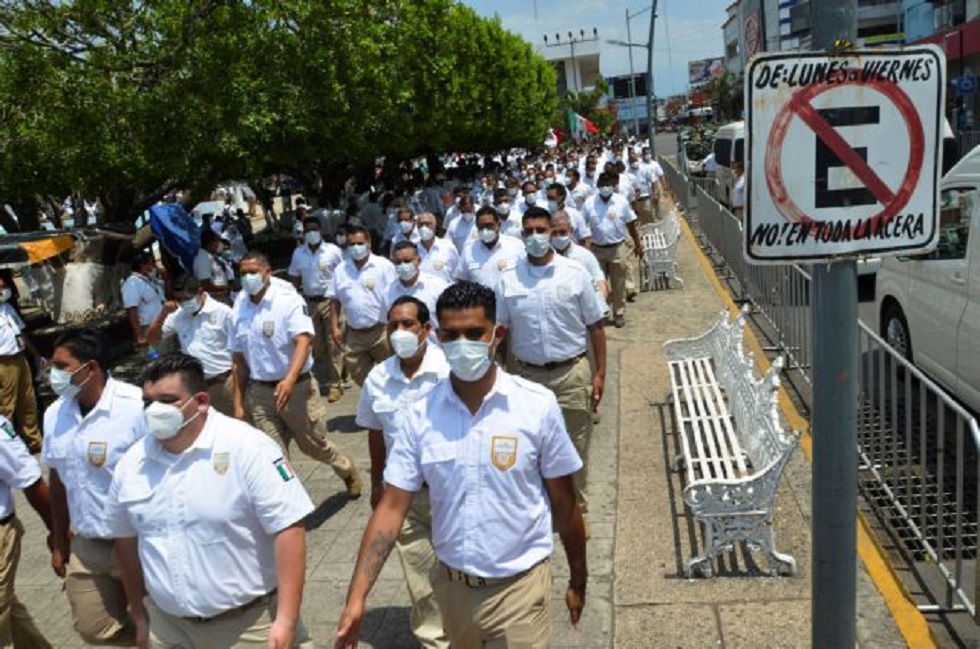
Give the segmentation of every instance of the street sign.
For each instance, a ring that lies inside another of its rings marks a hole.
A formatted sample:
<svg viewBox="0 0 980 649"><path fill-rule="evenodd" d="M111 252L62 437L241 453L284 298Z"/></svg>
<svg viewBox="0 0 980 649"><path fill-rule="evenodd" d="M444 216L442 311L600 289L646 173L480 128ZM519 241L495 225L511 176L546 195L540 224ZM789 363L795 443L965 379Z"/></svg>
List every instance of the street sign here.
<svg viewBox="0 0 980 649"><path fill-rule="evenodd" d="M838 53L780 53L759 55L750 62L745 85L747 109L745 239L746 258L753 263L780 263L796 260L820 261L868 255L926 252L934 247L938 238L937 215L945 81L945 58L938 46L928 45L896 50L849 51Z"/></svg>

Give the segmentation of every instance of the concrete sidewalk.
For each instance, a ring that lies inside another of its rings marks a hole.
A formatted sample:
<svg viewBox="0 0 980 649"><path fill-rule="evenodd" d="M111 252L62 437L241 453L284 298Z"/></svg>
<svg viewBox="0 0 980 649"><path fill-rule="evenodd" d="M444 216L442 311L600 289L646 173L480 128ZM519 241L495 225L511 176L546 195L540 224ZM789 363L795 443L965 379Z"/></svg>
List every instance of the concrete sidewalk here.
<svg viewBox="0 0 980 649"><path fill-rule="evenodd" d="M777 548L794 556L800 568L798 577L768 578L754 568L765 565L761 558L726 558L716 579L684 579L682 568L695 541L700 547L700 531L684 511L679 476L668 470L675 443L665 402L670 383L660 345L669 338L695 335L707 329L725 306L700 264L693 244L686 233L677 251L684 288L643 293L627 312L627 328L608 328L609 362L606 392L592 446L589 518L593 537L588 546L590 577L586 609L578 629L570 628L563 600L568 571L556 536L553 599L553 647L801 647L809 645L810 589L810 470L802 454L797 453L789 465L779 492L776 520ZM292 462L318 507L309 522L307 581L302 613L319 647L332 646L334 628L341 612L359 541L370 511L367 497L349 503L332 471L294 453ZM17 503L27 530L16 592L55 647L85 647L71 629L67 600L50 568L41 524L20 496ZM417 647L409 629L409 601L398 560L392 555L371 595L362 646L389 649ZM901 647L907 645L877 590L862 568L859 577L859 645L870 647ZM369 464L366 435L352 423L358 394L356 389L328 408L333 439L366 472Z"/></svg>

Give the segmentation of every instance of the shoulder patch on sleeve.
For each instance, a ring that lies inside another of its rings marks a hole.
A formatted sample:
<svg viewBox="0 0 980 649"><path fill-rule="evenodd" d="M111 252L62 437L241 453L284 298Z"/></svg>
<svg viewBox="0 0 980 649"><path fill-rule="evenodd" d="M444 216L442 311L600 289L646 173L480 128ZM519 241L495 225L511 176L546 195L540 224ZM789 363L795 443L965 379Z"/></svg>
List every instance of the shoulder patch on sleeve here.
<svg viewBox="0 0 980 649"><path fill-rule="evenodd" d="M12 424L5 418L0 418L0 431L5 435L7 439L13 439L17 437L17 434Z"/></svg>
<svg viewBox="0 0 980 649"><path fill-rule="evenodd" d="M289 463L283 456L273 462L273 465L283 482L288 482L295 478L295 473Z"/></svg>

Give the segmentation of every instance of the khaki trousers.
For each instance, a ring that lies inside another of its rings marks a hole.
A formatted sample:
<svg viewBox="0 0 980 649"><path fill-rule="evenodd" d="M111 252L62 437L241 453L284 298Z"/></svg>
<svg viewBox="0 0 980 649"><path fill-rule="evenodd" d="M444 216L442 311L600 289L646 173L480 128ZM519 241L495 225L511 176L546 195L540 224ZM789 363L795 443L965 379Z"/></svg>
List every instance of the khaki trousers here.
<svg viewBox="0 0 980 649"><path fill-rule="evenodd" d="M588 357L582 357L572 364L550 370L533 366L517 361L517 374L524 378L548 388L556 397L560 406L567 431L583 463L583 467L573 475L576 497L580 509L584 515L588 511L587 491L589 451L593 429L591 402L591 372Z"/></svg>
<svg viewBox="0 0 980 649"><path fill-rule="evenodd" d="M72 612L74 627L84 641L94 645L135 646L135 628L128 614L128 603L114 555L114 545L112 540L90 539L76 535L70 541L70 556L66 571L65 588Z"/></svg>
<svg viewBox="0 0 980 649"><path fill-rule="evenodd" d="M277 598L273 595L266 603L253 606L238 612L225 614L207 621L202 621L170 615L157 607L149 597L143 598L150 622L150 647L154 649L232 649L242 647L267 647L270 630L276 614ZM294 648L313 649L314 644L301 618L297 622Z"/></svg>
<svg viewBox="0 0 980 649"><path fill-rule="evenodd" d="M288 457L290 443L294 440L305 455L329 465L342 480L350 476L354 469L350 459L339 451L334 444L327 439L326 418L326 409L320 396L318 385L314 377L310 376L296 383L291 396L286 405L281 411L276 409L275 385L251 381L248 390L252 406L252 419L256 427L281 443Z"/></svg>
<svg viewBox="0 0 980 649"><path fill-rule="evenodd" d="M213 382L209 379L207 383L208 386L207 391L209 395L211 405L220 412L230 417L234 417L234 377L231 371L222 380Z"/></svg>
<svg viewBox="0 0 980 649"><path fill-rule="evenodd" d="M450 580L441 563L435 570L434 588L453 649L547 649L550 645L550 616L551 570L549 561L544 561L522 575L493 586L471 587L462 582Z"/></svg>
<svg viewBox="0 0 980 649"><path fill-rule="evenodd" d="M330 300L326 299L315 302L307 298L307 302L310 314L314 324L313 355L315 362L326 365L328 387L339 387L342 381L344 358L344 352L343 348L334 344L331 337L330 314Z"/></svg>
<svg viewBox="0 0 980 649"><path fill-rule="evenodd" d="M38 411L31 370L25 354L21 353L11 356L0 357L0 413L14 424L15 428L32 451L40 450L42 438L38 423Z"/></svg>
<svg viewBox="0 0 980 649"><path fill-rule="evenodd" d="M627 249L624 241L616 246L604 247L595 244L591 248L609 282L610 298L612 304L614 316L625 315L626 295L627 289L626 285L628 262L626 258Z"/></svg>
<svg viewBox="0 0 980 649"><path fill-rule="evenodd" d="M52 647L37 628L26 608L18 599L14 590L15 579L21 552L21 541L24 531L22 523L14 516L10 521L0 526L0 648L5 649L48 649Z"/></svg>
<svg viewBox="0 0 980 649"><path fill-rule="evenodd" d="M424 488L414 495L412 506L409 510L396 543L412 604L410 623L412 630L422 647L436 649L448 649L449 645L448 637L445 633L441 614L433 592L431 577L437 562L431 541L432 521L428 489Z"/></svg>
<svg viewBox="0 0 980 649"><path fill-rule="evenodd" d="M369 329L358 330L347 327L344 337L345 350L345 362L348 374L353 381L360 387L363 383L367 375L375 365L382 362L392 355L384 324L379 324Z"/></svg>

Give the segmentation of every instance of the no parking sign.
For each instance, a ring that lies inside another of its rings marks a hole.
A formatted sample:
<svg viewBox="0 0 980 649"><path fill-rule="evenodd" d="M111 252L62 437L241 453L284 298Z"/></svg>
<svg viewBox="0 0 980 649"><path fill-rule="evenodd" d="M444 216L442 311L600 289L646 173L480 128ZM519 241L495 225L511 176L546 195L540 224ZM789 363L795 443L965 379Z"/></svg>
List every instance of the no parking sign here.
<svg viewBox="0 0 980 649"><path fill-rule="evenodd" d="M939 48L931 45L897 50L852 51L839 53L799 53L762 55L751 60L746 78L747 122L747 194L745 228L745 256L753 263L781 263L793 260L817 261L872 254L925 252L935 246L938 237L937 212L945 80L945 58Z"/></svg>

